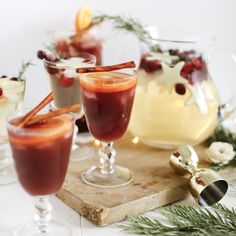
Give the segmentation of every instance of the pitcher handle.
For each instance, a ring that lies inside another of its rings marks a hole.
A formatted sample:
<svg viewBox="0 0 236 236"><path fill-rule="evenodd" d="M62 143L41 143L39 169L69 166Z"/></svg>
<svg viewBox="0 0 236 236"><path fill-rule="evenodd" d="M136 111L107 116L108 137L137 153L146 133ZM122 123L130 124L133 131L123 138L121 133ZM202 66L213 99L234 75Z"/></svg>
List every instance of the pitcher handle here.
<svg viewBox="0 0 236 236"><path fill-rule="evenodd" d="M236 95L233 95L228 101L218 106L218 122L221 123L227 119L232 117L233 115L236 111ZM216 45L215 47L211 48L210 52L208 52L208 59L214 58L216 54L222 52L229 55L232 59L235 64L236 64L236 56L233 52L221 45ZM209 61L211 61L210 59ZM235 74L236 76L236 73Z"/></svg>
<svg viewBox="0 0 236 236"><path fill-rule="evenodd" d="M223 104L218 107L218 122L221 123L227 119L232 117L233 115L236 111L236 100L235 96L233 97L227 102Z"/></svg>

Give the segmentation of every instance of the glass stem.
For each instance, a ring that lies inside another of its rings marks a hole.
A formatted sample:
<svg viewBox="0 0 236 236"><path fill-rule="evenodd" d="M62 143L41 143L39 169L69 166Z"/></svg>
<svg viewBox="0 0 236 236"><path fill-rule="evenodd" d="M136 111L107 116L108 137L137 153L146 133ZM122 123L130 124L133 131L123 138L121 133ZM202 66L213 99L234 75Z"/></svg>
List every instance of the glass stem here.
<svg viewBox="0 0 236 236"><path fill-rule="evenodd" d="M113 142L109 142L109 143L102 142L102 146L99 150L100 170L102 174L107 175L112 174L114 171L113 165L115 161L115 158L116 152L113 147Z"/></svg>
<svg viewBox="0 0 236 236"><path fill-rule="evenodd" d="M36 213L34 219L37 225L39 233L41 234L43 233L47 233L49 228L48 225L51 219L51 215L52 207L51 203L49 201L49 197L51 196L38 196L40 197L36 197L35 203Z"/></svg>

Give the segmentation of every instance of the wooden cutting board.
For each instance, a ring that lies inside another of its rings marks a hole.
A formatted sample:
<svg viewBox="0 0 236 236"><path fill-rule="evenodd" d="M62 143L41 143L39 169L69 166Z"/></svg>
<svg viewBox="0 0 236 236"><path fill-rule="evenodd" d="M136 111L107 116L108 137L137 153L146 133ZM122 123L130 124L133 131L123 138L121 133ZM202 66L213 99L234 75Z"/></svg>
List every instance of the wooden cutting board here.
<svg viewBox="0 0 236 236"><path fill-rule="evenodd" d="M80 214L97 225L102 226L114 223L123 220L128 216L137 215L161 206L166 205L185 198L188 194L188 176L179 176L173 172L168 163L171 150L161 150L149 147L141 143L136 144L132 143L132 137L127 134L120 140L114 146L117 152L116 163L130 168L134 173L134 178L133 182L123 187L109 189L105 189L93 187L84 184L80 178L81 172L89 167L98 163L97 149L94 144L95 152L93 157L86 160L74 162L70 162L67 176L63 186L57 195L61 200ZM236 171L228 169L221 174L226 178L231 179L236 178ZM197 150L200 156L204 156L203 147L198 146ZM201 166L207 165L203 160Z"/></svg>

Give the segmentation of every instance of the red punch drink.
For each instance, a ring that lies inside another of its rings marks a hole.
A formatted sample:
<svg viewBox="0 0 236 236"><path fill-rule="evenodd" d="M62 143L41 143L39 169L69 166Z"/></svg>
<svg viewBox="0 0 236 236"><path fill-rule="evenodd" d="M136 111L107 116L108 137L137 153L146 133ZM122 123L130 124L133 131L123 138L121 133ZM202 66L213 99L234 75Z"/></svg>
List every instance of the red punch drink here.
<svg viewBox="0 0 236 236"><path fill-rule="evenodd" d="M109 142L118 139L123 136L127 128L129 121L130 117L135 93L136 80L129 79L130 75L124 73L110 72L104 72L100 73L95 73L87 74L81 81L81 93L85 114L88 124L90 131L95 138L101 141ZM92 83L85 78L92 78Z"/></svg>
<svg viewBox="0 0 236 236"><path fill-rule="evenodd" d="M129 69L125 69L123 70L118 70L114 72L97 72L82 74L80 78L81 97L86 119L90 132L94 137L102 142L102 146L99 150L99 157L100 165L95 167L95 165L81 173L81 178L86 184L97 187L106 188L120 187L130 183L133 178L133 173L128 168L118 165L114 165L116 153L113 147L113 141L121 138L127 129L130 118L135 94L136 82L136 71Z"/></svg>
<svg viewBox="0 0 236 236"><path fill-rule="evenodd" d="M45 121L22 127L17 127L12 124L15 123L10 121L8 126L9 140L13 154L16 169L20 183L29 194L38 196L54 194L59 190L63 183L67 169L72 140L73 128L73 124L74 120L72 115L66 114L49 119Z"/></svg>

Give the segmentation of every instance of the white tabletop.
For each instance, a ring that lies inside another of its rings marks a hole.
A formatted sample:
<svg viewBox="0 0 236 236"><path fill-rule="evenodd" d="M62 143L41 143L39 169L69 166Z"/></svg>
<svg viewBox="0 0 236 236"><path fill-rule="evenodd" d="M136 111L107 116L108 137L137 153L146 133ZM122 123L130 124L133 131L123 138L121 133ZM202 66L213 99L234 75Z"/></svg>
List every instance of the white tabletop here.
<svg viewBox="0 0 236 236"><path fill-rule="evenodd" d="M33 198L26 193L24 191L18 182L13 184L2 186L0 186L0 236L10 236L14 230L16 226L25 222L32 221L34 214ZM116 225L112 225L103 227L99 227L90 222L70 208L57 198L52 196L51 201L53 208L53 218L62 221L66 222L71 228L73 232L73 236L102 236L106 235L119 236L131 236L134 234L128 234L120 230ZM224 204L229 207L236 207L236 189L234 192L231 187L226 196L220 202ZM194 206L196 204L190 195L188 198L182 201L175 204L185 204ZM145 213L145 216L160 218L160 214L159 210L155 210Z"/></svg>

